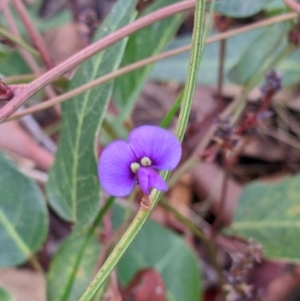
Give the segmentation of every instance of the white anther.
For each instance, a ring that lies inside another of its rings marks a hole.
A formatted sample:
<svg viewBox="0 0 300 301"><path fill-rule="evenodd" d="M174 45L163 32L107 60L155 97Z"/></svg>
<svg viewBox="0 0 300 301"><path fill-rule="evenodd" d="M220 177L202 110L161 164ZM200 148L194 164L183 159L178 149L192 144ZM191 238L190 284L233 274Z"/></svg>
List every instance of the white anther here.
<svg viewBox="0 0 300 301"><path fill-rule="evenodd" d="M141 162L141 165L145 167L147 166L151 166L152 162L150 158L146 157L143 157L140 162Z"/></svg>
<svg viewBox="0 0 300 301"><path fill-rule="evenodd" d="M140 164L136 162L132 162L134 163L131 163L130 168L132 172L136 174L140 167Z"/></svg>

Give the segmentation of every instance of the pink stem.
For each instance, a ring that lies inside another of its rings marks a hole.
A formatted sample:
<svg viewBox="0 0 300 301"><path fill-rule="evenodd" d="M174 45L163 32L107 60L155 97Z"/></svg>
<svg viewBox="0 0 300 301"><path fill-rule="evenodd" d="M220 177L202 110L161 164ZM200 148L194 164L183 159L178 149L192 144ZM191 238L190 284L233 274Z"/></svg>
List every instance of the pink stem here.
<svg viewBox="0 0 300 301"><path fill-rule="evenodd" d="M0 110L0 122L6 119L10 115L28 99L40 89L51 82L55 79L93 55L102 50L114 44L123 38L153 23L177 13L185 11L194 7L195 3L195 0L188 0L175 4L174 4L156 11L129 24L123 27L111 34L85 48L62 63L47 72L26 86L17 90L16 90L14 98Z"/></svg>
<svg viewBox="0 0 300 301"><path fill-rule="evenodd" d="M19 31L14 20L14 19L8 6L7 0L3 0L3 1L0 5L2 8L2 10L8 24L11 33L18 37L20 36ZM32 55L22 48L17 46L18 50L33 72L39 74L40 70L38 65L32 56Z"/></svg>
<svg viewBox="0 0 300 301"><path fill-rule="evenodd" d="M39 52L44 63L47 68L47 69L51 69L54 65L48 53L42 37L41 36L34 26L32 21L29 16L25 7L21 0L11 0L12 4L13 3L14 7L22 21L24 25L27 30L30 37L34 46L36 47Z"/></svg>
<svg viewBox="0 0 300 301"><path fill-rule="evenodd" d="M15 36L20 37L20 33L9 8L7 0L1 0L0 4L0 8L2 7L3 12L6 19L11 32L15 35ZM40 68L38 64L32 55L21 47L17 46L17 48L21 55L24 59L33 72L37 74L41 74L41 72ZM56 96L55 92L51 86L47 86L46 88L45 86L45 91L48 97L52 98Z"/></svg>
<svg viewBox="0 0 300 301"><path fill-rule="evenodd" d="M300 3L298 3L293 0L284 0L285 4L289 7L294 11L300 14Z"/></svg>

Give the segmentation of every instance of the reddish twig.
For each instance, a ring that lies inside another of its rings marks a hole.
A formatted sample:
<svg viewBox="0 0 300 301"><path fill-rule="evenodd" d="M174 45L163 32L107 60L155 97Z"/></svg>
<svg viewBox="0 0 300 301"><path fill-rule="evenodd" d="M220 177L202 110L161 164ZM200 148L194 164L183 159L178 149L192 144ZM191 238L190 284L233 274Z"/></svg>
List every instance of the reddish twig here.
<svg viewBox="0 0 300 301"><path fill-rule="evenodd" d="M9 8L7 0L2 0L4 1L0 2L0 7L2 7L2 9L10 29L10 30L15 36L20 37L20 34L16 24ZM18 45L17 48L21 55L24 59L33 72L37 74L41 74L41 70L38 64L32 55L27 51ZM52 98L56 96L55 92L51 86L47 86L46 88L45 86L45 91L48 97ZM20 89L16 89L15 93L16 92Z"/></svg>
<svg viewBox="0 0 300 301"><path fill-rule="evenodd" d="M17 37L20 37L19 31L9 8L7 0L4 0L0 2L0 6L2 9L4 15L8 24L11 33ZM39 67L35 60L30 53L25 50L17 45L18 46L16 46L21 55L27 63L34 73L39 73L40 71Z"/></svg>
<svg viewBox="0 0 300 301"><path fill-rule="evenodd" d="M0 122L6 119L10 115L28 99L43 87L51 82L56 78L73 68L88 58L100 51L114 44L120 40L137 31L153 23L170 16L193 8L195 4L195 0L189 0L174 4L154 12L133 22L85 48L62 63L45 73L22 89L17 90L13 99L0 110Z"/></svg>
<svg viewBox="0 0 300 301"><path fill-rule="evenodd" d="M34 26L32 21L29 16L25 7L21 0L11 0L12 4L13 3L14 7L23 23L26 29L33 44L39 52L44 63L47 69L51 69L53 67L53 63L48 53L42 37L41 36Z"/></svg>
<svg viewBox="0 0 300 301"><path fill-rule="evenodd" d="M299 14L300 14L300 3L298 3L293 0L283 0L288 7L291 8L291 9Z"/></svg>
<svg viewBox="0 0 300 301"><path fill-rule="evenodd" d="M24 110L24 111L11 115L6 121L20 118L23 116L37 112L43 110L67 100L96 86L137 69L169 57L174 56L186 51L190 51L190 44L185 46L179 47L147 58L128 65L119 69L94 80L88 83L42 103L40 103ZM252 29L270 25L279 22L287 20L296 17L296 13L290 13L277 17L276 17L265 20L249 25L210 37L207 39L206 43L209 44L221 40L226 39L233 36ZM19 75L17 78L13 77L9 77L4 79L5 83L8 84L17 80L22 80ZM26 77L35 79L33 75L33 77L29 75L25 77L23 81L25 80L30 81Z"/></svg>

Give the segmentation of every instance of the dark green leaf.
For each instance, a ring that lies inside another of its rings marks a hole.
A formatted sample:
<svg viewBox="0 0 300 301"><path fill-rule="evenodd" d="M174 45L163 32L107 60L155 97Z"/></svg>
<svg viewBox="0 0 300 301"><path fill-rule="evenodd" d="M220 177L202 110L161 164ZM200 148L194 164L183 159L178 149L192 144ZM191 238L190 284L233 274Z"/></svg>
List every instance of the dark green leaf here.
<svg viewBox="0 0 300 301"><path fill-rule="evenodd" d="M88 239L85 235L77 235L75 234L63 242L53 259L47 279L47 301L77 301L88 285L92 278L92 277L100 250L100 246L95 236ZM82 256L75 274L74 282L71 280L72 276L73 268L80 252L82 252Z"/></svg>
<svg viewBox="0 0 300 301"><path fill-rule="evenodd" d="M30 73L30 69L26 64L22 58L18 53L17 51L12 50L8 49L5 47L1 47L1 44L0 46L0 77L5 76L10 76L14 75Z"/></svg>
<svg viewBox="0 0 300 301"><path fill-rule="evenodd" d="M241 18L248 17L253 15L259 12L263 9L265 5L269 3L272 0L217 0L215 6L215 10L223 15L232 17Z"/></svg>
<svg viewBox="0 0 300 301"><path fill-rule="evenodd" d="M99 207L100 189L97 174L97 160L95 152L95 145L96 137L106 112L107 106L111 95L113 82L108 82L74 98L62 105L62 127L60 136L60 140L55 163L50 172L49 179L47 186L47 192L50 204L60 216L69 221L76 222L78 227L82 227L90 223L94 218ZM120 62L125 46L125 41L123 40L98 54L84 63L78 70L72 80L70 88L71 90L92 80L116 69ZM103 37L128 23L132 20L134 8L137 0L120 0L114 7L107 19L98 31L96 35L96 39Z"/></svg>
<svg viewBox="0 0 300 301"><path fill-rule="evenodd" d="M300 221L299 189L300 185L300 175L294 177L290 177L277 184L266 184L258 182L248 185L244 190L239 202L232 226L230 228L231 232L235 234L254 239L262 244L264 255L270 258L277 259L284 259L297 262L300 262L300 255L299 251L300 245L299 241Z"/></svg>
<svg viewBox="0 0 300 301"><path fill-rule="evenodd" d="M145 28L130 36L121 66L124 66L134 62L160 53L164 49L176 32L182 20L182 14L180 14L155 23L152 25ZM114 88L114 95L115 101L120 110L120 114L119 119L122 121L129 116L138 96L146 81L153 67L151 64L147 66L127 74L117 79ZM145 14L178 1L179 0L158 0L143 13Z"/></svg>
<svg viewBox="0 0 300 301"><path fill-rule="evenodd" d="M42 194L38 186L24 175L18 171L12 163L0 153L0 243L1 247L0 258L0 266L5 267L17 265L26 261L30 256L40 248L46 238L48 223L48 217L45 202Z"/></svg>
<svg viewBox="0 0 300 301"><path fill-rule="evenodd" d="M129 283L137 271L144 268L151 267L159 271L163 278L167 290L168 300L177 301L199 301L201 292L201 282L198 261L193 253L183 240L177 235L157 224L153 222L148 221L128 249L121 259L118 265L118 274L120 282L123 286Z"/></svg>

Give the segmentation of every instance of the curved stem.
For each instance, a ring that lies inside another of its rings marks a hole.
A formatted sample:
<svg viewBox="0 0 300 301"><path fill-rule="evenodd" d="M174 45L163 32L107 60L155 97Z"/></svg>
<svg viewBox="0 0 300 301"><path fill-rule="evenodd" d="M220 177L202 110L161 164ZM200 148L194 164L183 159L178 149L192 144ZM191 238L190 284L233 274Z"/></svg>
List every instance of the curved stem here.
<svg viewBox="0 0 300 301"><path fill-rule="evenodd" d="M22 84L27 83L33 80L38 76L34 74L22 74L20 75L14 75L2 78L2 80L5 84L9 85L14 84Z"/></svg>
<svg viewBox="0 0 300 301"><path fill-rule="evenodd" d="M288 7L291 8L291 9L299 14L300 14L300 3L298 3L293 0L283 0Z"/></svg>
<svg viewBox="0 0 300 301"><path fill-rule="evenodd" d="M23 23L25 28L26 28L30 38L31 38L33 45L37 48L44 63L47 68L47 69L51 69L53 67L53 63L49 55L45 45L43 39L40 34L35 28L33 23L30 18L24 5L21 0L11 0L12 3L19 16Z"/></svg>
<svg viewBox="0 0 300 301"><path fill-rule="evenodd" d="M179 140L182 141L185 132L190 111L195 87L197 74L199 67L200 60L203 50L204 40L203 42L204 24L205 0L197 0L196 3L194 27L192 41L192 47L187 81L183 100L179 116L179 119L176 130L176 134ZM104 282L119 260L136 236L158 202L162 194L156 190L153 189L149 197L151 201L151 208L147 210L141 207L133 221L123 236L89 286L80 299L80 301L89 301ZM163 172L162 175L165 179L169 176L170 172Z"/></svg>
<svg viewBox="0 0 300 301"><path fill-rule="evenodd" d="M32 54L36 56L39 56L39 54L33 47L17 36L13 34L8 30L1 25L0 26L0 35L6 38L10 41L19 46L23 48Z"/></svg>
<svg viewBox="0 0 300 301"><path fill-rule="evenodd" d="M103 76L95 80L70 91L59 96L42 103L33 106L20 112L14 114L7 118L7 122L8 121L20 118L26 115L34 113L48 108L55 105L63 102L98 85L102 84L108 81L147 65L179 54L190 50L191 45L187 45L147 58L126 66L118 70ZM257 22L254 24L249 25L220 34L207 38L206 43L208 44L229 38L247 31L281 22L295 18L297 15L294 13L288 13L283 15Z"/></svg>
<svg viewBox="0 0 300 301"><path fill-rule="evenodd" d="M18 28L11 12L7 0L2 0L0 3L0 8L2 4L2 9L5 16L10 29L13 34L18 37L20 36ZM39 74L41 73L41 70L37 62L31 53L30 53L18 45L17 47L21 55L24 59L25 61L34 73ZM50 98L52 98L56 96L56 94L52 86L46 86L45 89L46 95ZM12 102L14 102L15 96L8 104L8 105ZM16 89L17 92L20 89ZM1 108L0 110L0 116L1 114ZM3 109L5 109L6 105Z"/></svg>
<svg viewBox="0 0 300 301"><path fill-rule="evenodd" d="M85 48L52 69L45 73L22 89L17 89L15 92L15 97L0 110L0 122L6 119L10 115L28 99L43 87L51 82L56 78L71 69L98 52L112 45L131 34L157 21L168 17L177 13L185 11L193 8L195 4L195 0L188 0L177 3L156 11L129 24L109 35Z"/></svg>
<svg viewBox="0 0 300 301"><path fill-rule="evenodd" d="M2 10L7 22L9 29L13 35L19 38L20 38L20 36L19 31L13 16L10 9L9 4L7 0L4 0L0 2L0 9L2 5ZM18 45L17 44L17 48L24 60L31 69L33 72L38 74L40 73L40 69L38 64L32 54L23 48Z"/></svg>

